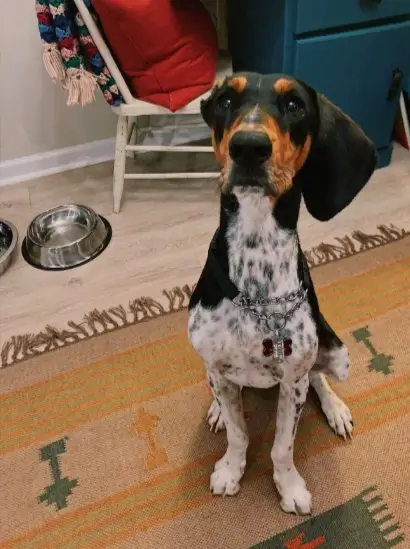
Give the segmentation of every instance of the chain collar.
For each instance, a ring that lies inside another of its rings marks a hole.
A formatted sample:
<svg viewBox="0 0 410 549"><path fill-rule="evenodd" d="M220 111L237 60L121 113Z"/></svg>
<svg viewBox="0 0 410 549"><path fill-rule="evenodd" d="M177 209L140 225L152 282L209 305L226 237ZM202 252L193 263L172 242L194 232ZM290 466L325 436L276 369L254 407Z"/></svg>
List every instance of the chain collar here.
<svg viewBox="0 0 410 549"><path fill-rule="evenodd" d="M260 321L264 321L269 329L274 331L281 330L285 327L287 321L302 304L306 301L308 291L304 288L301 282L299 288L292 292L287 293L279 297L271 299L252 300L240 292L232 301L238 307L246 311ZM292 305L285 311L274 311L268 314L257 310L258 307L263 307L274 305Z"/></svg>
<svg viewBox="0 0 410 549"><path fill-rule="evenodd" d="M216 245L219 233L219 228L215 234L211 242L208 253L207 266L213 274L215 280L220 287L224 296L231 300L236 306L246 311L260 321L264 322L269 330L280 336L283 332L287 321L302 304L306 300L308 291L302 281L300 283L298 289L273 299L266 299L252 300L239 291L221 265L216 254ZM273 305L286 305L290 304L289 309L283 312L276 311L267 314L257 309Z"/></svg>

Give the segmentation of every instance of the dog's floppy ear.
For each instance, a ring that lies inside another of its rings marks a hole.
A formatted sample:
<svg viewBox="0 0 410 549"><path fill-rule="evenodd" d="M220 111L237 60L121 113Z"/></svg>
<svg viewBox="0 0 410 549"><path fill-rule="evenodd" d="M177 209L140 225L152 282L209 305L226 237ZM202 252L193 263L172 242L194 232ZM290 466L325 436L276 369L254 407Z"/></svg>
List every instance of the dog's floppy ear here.
<svg viewBox="0 0 410 549"><path fill-rule="evenodd" d="M214 118L213 114L215 98L215 87L209 97L201 101L200 106L201 115L203 119L208 126L212 128L213 126L213 122Z"/></svg>
<svg viewBox="0 0 410 549"><path fill-rule="evenodd" d="M223 81L222 79L215 84L209 96L205 99L201 100L200 107L201 114L203 119L207 125L211 128L213 128L215 124L215 111L217 104L217 97L223 85L227 81L226 77Z"/></svg>
<svg viewBox="0 0 410 549"><path fill-rule="evenodd" d="M377 160L377 153L374 145L355 122L322 95L311 90L317 103L318 121L318 129L306 162L300 173L302 181L303 195L307 209L312 216L321 221L327 221L335 216L348 206L369 180L375 168Z"/></svg>

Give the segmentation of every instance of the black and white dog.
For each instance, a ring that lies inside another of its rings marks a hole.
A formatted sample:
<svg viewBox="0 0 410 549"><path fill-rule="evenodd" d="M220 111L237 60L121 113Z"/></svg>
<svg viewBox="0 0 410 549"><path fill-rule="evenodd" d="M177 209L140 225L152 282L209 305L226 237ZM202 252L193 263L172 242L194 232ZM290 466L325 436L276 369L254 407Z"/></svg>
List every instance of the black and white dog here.
<svg viewBox="0 0 410 549"><path fill-rule="evenodd" d="M315 389L331 427L342 437L351 436L353 427L350 411L329 386L324 371L339 380L347 379L349 366L347 349L322 316L307 264L298 240L297 224L302 195L310 215L322 222L331 219L345 208L366 184L375 168L377 157L374 146L357 125L327 99L299 80L281 75L262 76L254 73L235 74L215 87L209 98L201 103L202 116L212 130L212 139L216 157L221 166L221 201L219 226L210 245L208 258L189 304L189 335L191 343L204 360L214 397L208 417L211 428L217 430L226 427L228 444L226 454L216 464L209 484L214 495L237 495L245 468L248 439L241 398L241 387L268 388L280 383L275 439L271 453L274 469L274 481L281 497L281 506L284 511L305 514L311 513L311 496L294 464L293 451L295 433L310 384Z"/></svg>

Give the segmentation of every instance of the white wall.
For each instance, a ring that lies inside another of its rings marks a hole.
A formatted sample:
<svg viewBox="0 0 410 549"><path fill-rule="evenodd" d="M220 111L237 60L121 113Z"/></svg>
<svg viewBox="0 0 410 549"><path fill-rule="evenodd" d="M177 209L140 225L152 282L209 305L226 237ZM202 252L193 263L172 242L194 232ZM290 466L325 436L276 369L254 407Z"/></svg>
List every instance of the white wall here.
<svg viewBox="0 0 410 549"><path fill-rule="evenodd" d="M51 164L42 166L44 158L33 157L23 167L18 159L95 141L105 140L115 136L116 119L98 89L96 93L97 101L86 107L66 106L67 92L63 90L59 82L54 84L45 70L42 59L42 45L37 26L34 0L0 0L1 9L5 17L0 18L0 184L3 177L17 180L31 170L52 168L59 165L60 160L51 159ZM217 12L220 19L218 31L221 49L226 49L226 30L225 26L226 0L202 0L215 19ZM179 117L158 117L154 122L155 126L169 125L178 127L180 122ZM78 154L73 149L66 161L73 161L72 156ZM193 117L192 124L196 125L201 117ZM106 151L97 147L98 151L104 156ZM105 147L111 147L109 142ZM94 151L87 149L90 154Z"/></svg>
<svg viewBox="0 0 410 549"><path fill-rule="evenodd" d="M42 48L35 11L34 0L0 0L3 15L0 19L0 162L75 145L108 138L115 135L115 117L98 91L96 103L84 108L66 106L67 93L62 89L60 84L53 84L44 68L42 60Z"/></svg>

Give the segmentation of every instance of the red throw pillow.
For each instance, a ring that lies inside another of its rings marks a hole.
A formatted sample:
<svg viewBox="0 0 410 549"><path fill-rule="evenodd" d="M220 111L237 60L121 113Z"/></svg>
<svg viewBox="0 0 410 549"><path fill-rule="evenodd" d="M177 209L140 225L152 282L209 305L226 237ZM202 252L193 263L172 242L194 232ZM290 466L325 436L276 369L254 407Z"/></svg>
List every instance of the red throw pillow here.
<svg viewBox="0 0 410 549"><path fill-rule="evenodd" d="M208 13L199 0L92 0L111 50L135 97L176 111L210 89L215 78L218 54L218 46L216 30Z"/></svg>

